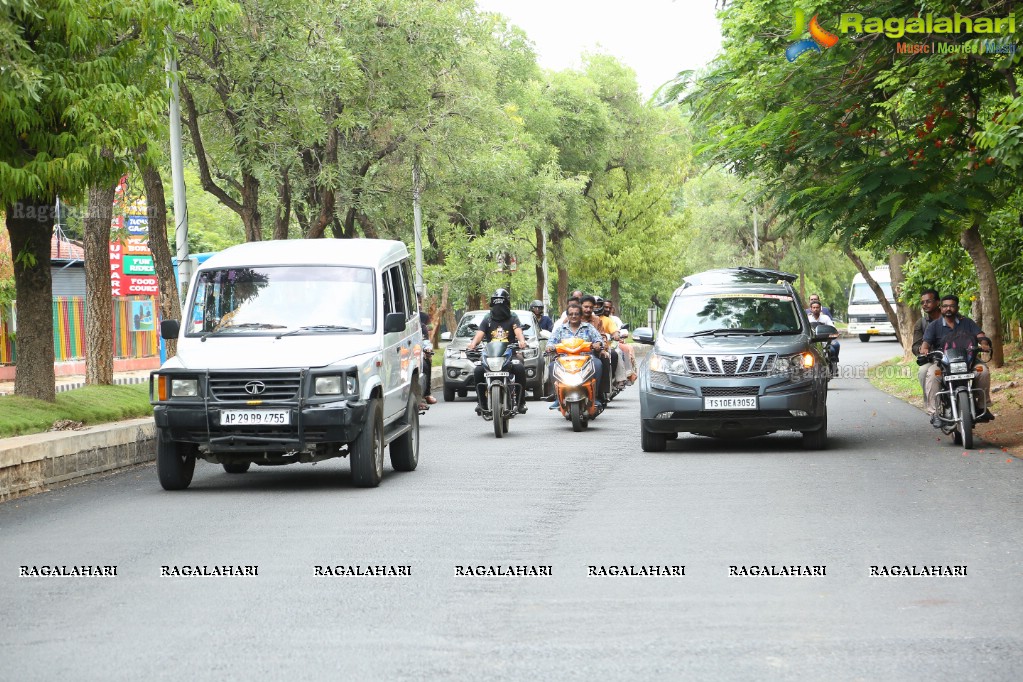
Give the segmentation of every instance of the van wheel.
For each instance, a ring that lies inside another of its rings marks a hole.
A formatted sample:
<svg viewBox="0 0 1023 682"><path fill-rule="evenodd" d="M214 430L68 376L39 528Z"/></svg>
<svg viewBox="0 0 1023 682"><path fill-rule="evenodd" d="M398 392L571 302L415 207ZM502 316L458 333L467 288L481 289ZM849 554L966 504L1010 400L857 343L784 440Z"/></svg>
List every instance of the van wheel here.
<svg viewBox="0 0 1023 682"><path fill-rule="evenodd" d="M418 461L420 440L419 439L419 415L418 406L414 395L410 395L404 419L404 423L412 425L410 430L390 443L389 450L392 467L397 471L413 471L417 467Z"/></svg>
<svg viewBox="0 0 1023 682"><path fill-rule="evenodd" d="M821 428L815 431L807 431L802 433L802 446L804 450L822 450L826 448L827 444L827 418L826 414Z"/></svg>
<svg viewBox="0 0 1023 682"><path fill-rule="evenodd" d="M166 490L183 490L188 488L193 477L198 449L195 444L187 443L180 443L169 440L161 430L157 438L157 471L160 484Z"/></svg>
<svg viewBox="0 0 1023 682"><path fill-rule="evenodd" d="M356 441L350 444L350 464L353 482L358 487L377 487L382 479L383 471L383 421L379 398L371 398L368 405L366 421Z"/></svg>
<svg viewBox="0 0 1023 682"><path fill-rule="evenodd" d="M860 341L865 343L870 341L871 339L871 335L865 334L859 334L858 337Z"/></svg>
<svg viewBox="0 0 1023 682"><path fill-rule="evenodd" d="M449 388L448 386L444 386L443 391L443 398L444 402L455 402L456 392L454 388Z"/></svg>
<svg viewBox="0 0 1023 682"><path fill-rule="evenodd" d="M223 462L222 466L225 472L232 474L241 474L247 472L251 466L251 462L247 461L241 462L235 461L233 462Z"/></svg>
<svg viewBox="0 0 1023 682"><path fill-rule="evenodd" d="M641 422L641 447L644 452L662 452L666 450L667 439L666 434L657 433L649 431Z"/></svg>

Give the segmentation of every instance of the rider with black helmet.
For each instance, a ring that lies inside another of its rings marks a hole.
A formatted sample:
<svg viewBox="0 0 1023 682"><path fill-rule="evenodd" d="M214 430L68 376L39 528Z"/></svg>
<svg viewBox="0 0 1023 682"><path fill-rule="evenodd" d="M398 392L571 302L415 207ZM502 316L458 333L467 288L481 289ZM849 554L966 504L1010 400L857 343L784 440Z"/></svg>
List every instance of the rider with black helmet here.
<svg viewBox="0 0 1023 682"><path fill-rule="evenodd" d="M543 302L537 299L530 304L530 309L534 318L533 323L538 332L542 330L553 331L553 322L552 318L544 313L544 306Z"/></svg>
<svg viewBox="0 0 1023 682"><path fill-rule="evenodd" d="M474 350L481 342L500 341L512 341L513 335L520 348L525 348L527 344L522 331L522 326L517 316L511 310L509 292L503 288L495 291L490 300L490 313L485 316L472 340L467 347L467 351ZM512 359L511 369L514 380L519 386L519 403L517 407L519 413L525 413L527 409L525 402L525 370L520 358ZM484 368L481 363L474 368L474 381L477 387L478 399L477 412L486 404L486 396L479 389L480 385L485 383Z"/></svg>

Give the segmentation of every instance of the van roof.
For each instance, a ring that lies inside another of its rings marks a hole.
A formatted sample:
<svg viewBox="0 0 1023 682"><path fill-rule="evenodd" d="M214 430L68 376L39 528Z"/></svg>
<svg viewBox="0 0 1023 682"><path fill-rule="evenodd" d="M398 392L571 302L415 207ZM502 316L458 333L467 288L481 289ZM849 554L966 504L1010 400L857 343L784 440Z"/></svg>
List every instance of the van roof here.
<svg viewBox="0 0 1023 682"><path fill-rule="evenodd" d="M325 239L310 239L274 240L244 243L230 247L210 257L200 266L200 270L229 267L267 266L278 265L342 265L383 267L409 256L408 250L403 242L391 240L365 239Z"/></svg>

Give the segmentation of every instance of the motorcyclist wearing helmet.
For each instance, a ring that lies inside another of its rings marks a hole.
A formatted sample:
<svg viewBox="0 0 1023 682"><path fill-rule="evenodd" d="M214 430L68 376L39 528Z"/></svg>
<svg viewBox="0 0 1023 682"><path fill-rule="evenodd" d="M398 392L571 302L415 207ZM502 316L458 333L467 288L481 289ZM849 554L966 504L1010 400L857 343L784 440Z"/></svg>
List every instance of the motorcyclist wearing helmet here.
<svg viewBox="0 0 1023 682"><path fill-rule="evenodd" d="M511 310L509 292L505 289L497 289L490 299L490 313L485 316L472 340L467 347L467 351L475 350L481 342L500 341L511 342L513 335L520 348L525 348L527 344L522 331L522 326L517 316ZM511 370L514 382L518 384L519 403L517 407L519 413L525 413L527 409L525 402L525 371L520 357L514 357L511 364ZM484 366L480 364L475 367L474 376L478 397L477 414L486 406L487 397L479 386L485 385Z"/></svg>
<svg viewBox="0 0 1023 682"><path fill-rule="evenodd" d="M537 299L530 304L530 309L534 318L533 323L538 332L542 330L552 331L554 326L552 318L544 313L544 306L543 302Z"/></svg>

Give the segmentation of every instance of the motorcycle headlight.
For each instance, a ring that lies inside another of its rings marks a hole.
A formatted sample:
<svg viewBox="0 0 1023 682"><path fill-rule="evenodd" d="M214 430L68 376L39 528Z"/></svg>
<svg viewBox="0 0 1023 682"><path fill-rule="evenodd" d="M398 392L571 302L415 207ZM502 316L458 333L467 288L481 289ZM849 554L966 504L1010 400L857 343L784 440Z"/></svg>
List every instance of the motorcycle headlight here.
<svg viewBox="0 0 1023 682"><path fill-rule="evenodd" d="M688 372L684 359L654 353L650 355L649 364L650 370L669 374L684 375L688 374Z"/></svg>
<svg viewBox="0 0 1023 682"><path fill-rule="evenodd" d="M966 373L968 370L966 362L951 362L950 365L950 373L958 374L959 373Z"/></svg>
<svg viewBox="0 0 1023 682"><path fill-rule="evenodd" d="M491 371L501 371L503 367L506 359L502 356L498 357L486 357L485 360L487 368Z"/></svg>

